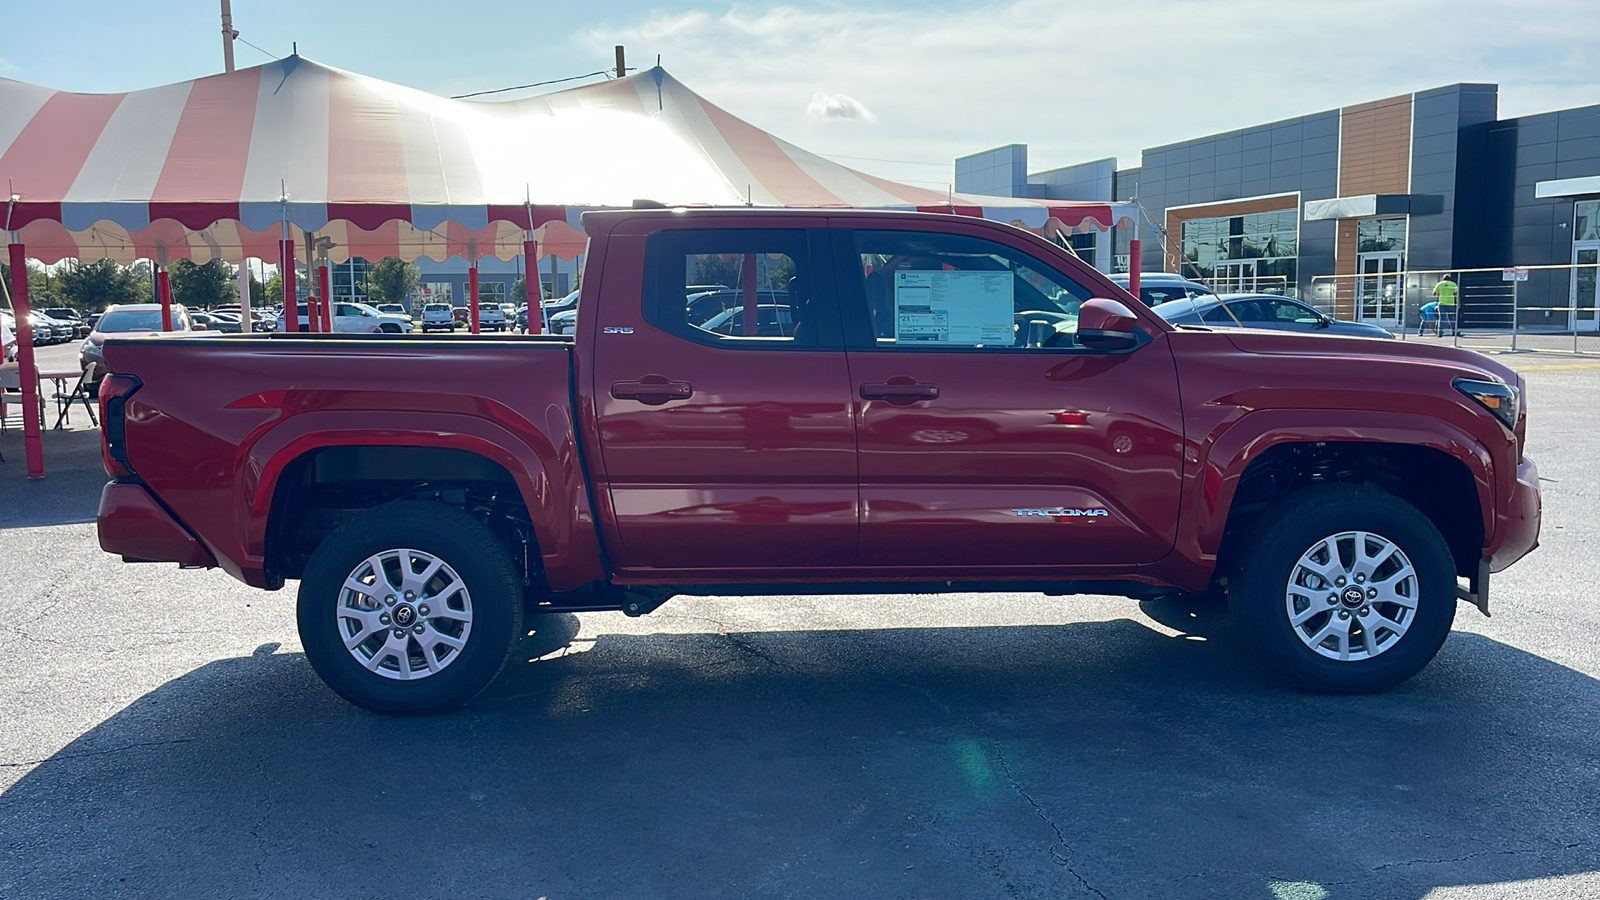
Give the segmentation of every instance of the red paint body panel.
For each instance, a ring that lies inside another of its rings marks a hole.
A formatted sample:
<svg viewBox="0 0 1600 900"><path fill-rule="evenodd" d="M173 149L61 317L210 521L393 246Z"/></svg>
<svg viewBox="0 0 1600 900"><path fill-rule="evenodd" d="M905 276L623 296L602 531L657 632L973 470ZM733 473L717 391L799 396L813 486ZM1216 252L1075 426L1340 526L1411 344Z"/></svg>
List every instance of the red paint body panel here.
<svg viewBox="0 0 1600 900"><path fill-rule="evenodd" d="M169 515L142 485L111 482L104 486L97 516L99 539L103 550L136 561L170 561L189 566L213 567L217 565L215 558Z"/></svg>
<svg viewBox="0 0 1600 900"><path fill-rule="evenodd" d="M1540 512L1536 472L1521 459L1521 440L1450 385L1457 376L1519 382L1515 373L1476 353L1400 342L1275 333L1175 328L1060 248L1021 230L960 216L813 211L665 210L591 213L582 310L573 340L227 336L106 342L108 367L143 382L127 404L127 457L144 486L113 485L118 503L103 509L102 534L128 541L121 521L160 522L128 488L158 497L165 558L193 561L197 549L249 584L266 584L268 524L279 476L296 457L321 446L382 444L455 448L481 455L509 472L528 508L551 586L560 590L607 578L618 584L764 584L793 582L1123 580L1196 589L1209 584L1234 493L1249 462L1283 442L1366 441L1432 447L1468 468L1483 515L1484 555L1497 572L1536 546ZM736 348L687 340L647 322L640 302L649 234L682 228L913 229L972 235L1007 244L1131 309L1147 339L1132 352L897 352L882 350ZM863 383L937 384L937 396L913 401L861 398ZM648 404L629 393L639 385L666 383L683 392Z"/></svg>

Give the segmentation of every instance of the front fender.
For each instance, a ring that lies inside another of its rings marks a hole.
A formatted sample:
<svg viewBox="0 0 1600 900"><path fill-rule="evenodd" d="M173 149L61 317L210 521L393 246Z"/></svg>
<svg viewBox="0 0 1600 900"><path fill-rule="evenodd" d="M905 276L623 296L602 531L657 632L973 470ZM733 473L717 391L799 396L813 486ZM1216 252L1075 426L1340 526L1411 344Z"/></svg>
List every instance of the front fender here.
<svg viewBox="0 0 1600 900"><path fill-rule="evenodd" d="M462 414L384 410L307 411L280 421L242 449L237 463L236 520L246 524L241 543L245 550L244 581L264 586L267 580L264 565L267 528L278 480L287 466L303 454L322 447L366 445L412 446L456 449L481 455L504 468L513 478L528 510L549 582L554 589L569 589L604 576L578 458L579 450L566 409L551 404L540 427L513 432L497 422Z"/></svg>
<svg viewBox="0 0 1600 900"><path fill-rule="evenodd" d="M1339 442L1385 443L1428 447L1443 452L1467 466L1477 490L1485 541L1490 542L1495 531L1495 475L1491 453L1473 435L1443 420L1400 413L1362 410L1328 410L1273 409L1248 412L1194 448L1199 458L1192 484L1187 486L1185 508L1191 511L1179 533L1178 550L1182 556L1214 566L1239 481L1250 463L1271 448L1286 443Z"/></svg>

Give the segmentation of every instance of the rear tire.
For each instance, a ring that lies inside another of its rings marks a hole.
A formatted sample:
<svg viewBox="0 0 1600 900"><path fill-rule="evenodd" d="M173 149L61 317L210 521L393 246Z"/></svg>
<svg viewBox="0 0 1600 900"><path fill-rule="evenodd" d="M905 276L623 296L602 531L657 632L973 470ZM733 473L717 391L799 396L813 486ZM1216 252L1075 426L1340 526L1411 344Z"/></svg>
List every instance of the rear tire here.
<svg viewBox="0 0 1600 900"><path fill-rule="evenodd" d="M1229 600L1242 651L1261 657L1299 688L1321 692L1350 693L1381 691L1412 677L1434 658L1451 630L1457 601L1455 567L1449 548L1433 523L1413 506L1386 492L1362 485L1325 485L1302 490L1281 500L1252 525L1230 575Z"/></svg>
<svg viewBox="0 0 1600 900"><path fill-rule="evenodd" d="M484 689L500 672L522 627L522 600L519 575L502 543L482 524L458 509L434 503L399 501L370 509L348 522L321 543L308 562L299 590L297 614L301 640L311 666L331 689L355 705L380 713L421 714L442 711L464 704Z"/></svg>
<svg viewBox="0 0 1600 900"><path fill-rule="evenodd" d="M401 329L399 326L392 323L385 323L380 326L380 330L384 333L399 333Z"/></svg>

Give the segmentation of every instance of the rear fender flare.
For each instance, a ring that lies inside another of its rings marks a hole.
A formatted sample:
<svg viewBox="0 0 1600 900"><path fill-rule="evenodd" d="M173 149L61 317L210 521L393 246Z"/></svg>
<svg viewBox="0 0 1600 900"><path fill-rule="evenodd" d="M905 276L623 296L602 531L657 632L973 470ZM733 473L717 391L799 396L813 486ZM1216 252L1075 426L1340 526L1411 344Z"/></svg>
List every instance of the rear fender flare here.
<svg viewBox="0 0 1600 900"><path fill-rule="evenodd" d="M563 409L547 415L546 431L520 436L493 422L470 416L435 412L415 413L387 411L314 411L295 415L263 434L249 446L236 471L243 473L237 496L237 520L247 523L243 544L257 571L263 567L268 523L279 478L288 465L305 454L324 447L370 445L449 448L474 453L502 466L512 477L528 511L551 585L580 584L602 577L592 525L583 533L589 511L570 420Z"/></svg>

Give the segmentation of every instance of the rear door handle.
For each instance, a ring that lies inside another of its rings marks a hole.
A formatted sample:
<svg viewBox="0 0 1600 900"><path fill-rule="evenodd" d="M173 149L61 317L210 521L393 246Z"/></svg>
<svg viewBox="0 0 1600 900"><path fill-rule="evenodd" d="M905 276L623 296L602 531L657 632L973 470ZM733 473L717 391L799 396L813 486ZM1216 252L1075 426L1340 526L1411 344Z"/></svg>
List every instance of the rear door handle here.
<svg viewBox="0 0 1600 900"><path fill-rule="evenodd" d="M859 390L861 398L865 400L883 400L897 404L907 404L920 400L933 400L939 398L939 388L937 384L921 382L902 376L897 376L886 382L861 384Z"/></svg>
<svg viewBox="0 0 1600 900"><path fill-rule="evenodd" d="M616 382L611 387L610 393L615 399L634 400L649 405L661 405L673 400L686 400L693 396L693 389L691 383L671 381L662 375L646 375L635 381Z"/></svg>

